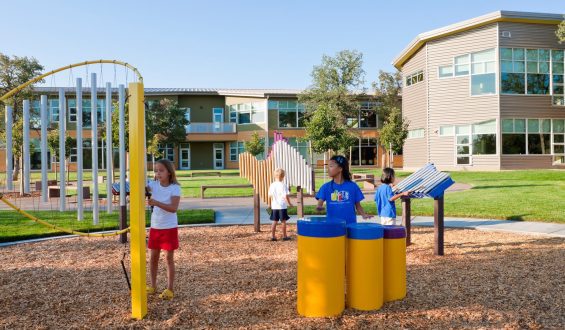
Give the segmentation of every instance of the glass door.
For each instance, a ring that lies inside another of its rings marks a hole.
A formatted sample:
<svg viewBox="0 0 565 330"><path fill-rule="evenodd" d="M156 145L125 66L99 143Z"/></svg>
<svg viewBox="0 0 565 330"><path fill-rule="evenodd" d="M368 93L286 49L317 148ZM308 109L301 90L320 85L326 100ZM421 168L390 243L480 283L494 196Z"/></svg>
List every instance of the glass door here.
<svg viewBox="0 0 565 330"><path fill-rule="evenodd" d="M186 170L190 169L190 144L186 143L182 143L181 145L180 143L180 160L179 158L180 164L179 169Z"/></svg>
<svg viewBox="0 0 565 330"><path fill-rule="evenodd" d="M224 118L224 109L222 108L213 108L213 118L214 128L215 130L219 130L221 127L222 122L223 124Z"/></svg>
<svg viewBox="0 0 565 330"><path fill-rule="evenodd" d="M218 170L220 169L224 169L224 144L222 143L214 143L213 147L214 157L214 169Z"/></svg>

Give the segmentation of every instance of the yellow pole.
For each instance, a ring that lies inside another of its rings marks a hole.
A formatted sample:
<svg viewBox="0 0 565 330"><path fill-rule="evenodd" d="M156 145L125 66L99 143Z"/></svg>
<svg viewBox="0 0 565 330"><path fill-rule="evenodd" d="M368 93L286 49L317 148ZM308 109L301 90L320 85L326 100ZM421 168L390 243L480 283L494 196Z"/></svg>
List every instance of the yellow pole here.
<svg viewBox="0 0 565 330"><path fill-rule="evenodd" d="M145 212L145 159L145 126L144 93L143 82L129 83L130 100L129 104L130 179L130 225L131 241L130 245L131 263L131 274L132 278L131 287L132 318L142 319L147 313L146 274L146 249Z"/></svg>

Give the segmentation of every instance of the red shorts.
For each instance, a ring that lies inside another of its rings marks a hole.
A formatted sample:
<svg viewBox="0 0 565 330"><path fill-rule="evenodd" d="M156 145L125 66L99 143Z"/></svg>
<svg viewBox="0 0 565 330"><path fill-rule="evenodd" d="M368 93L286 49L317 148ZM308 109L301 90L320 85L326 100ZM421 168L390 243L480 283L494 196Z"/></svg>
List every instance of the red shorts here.
<svg viewBox="0 0 565 330"><path fill-rule="evenodd" d="M178 234L178 228L160 229L150 228L149 234L148 249L165 250L169 251L178 249L179 245Z"/></svg>

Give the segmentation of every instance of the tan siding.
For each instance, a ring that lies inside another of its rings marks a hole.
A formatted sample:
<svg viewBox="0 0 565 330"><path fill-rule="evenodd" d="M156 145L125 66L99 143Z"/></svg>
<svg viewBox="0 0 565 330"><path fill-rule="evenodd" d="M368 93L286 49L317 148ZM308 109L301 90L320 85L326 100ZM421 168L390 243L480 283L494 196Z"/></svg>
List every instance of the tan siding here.
<svg viewBox="0 0 565 330"><path fill-rule="evenodd" d="M450 166L454 166L455 160L455 138L452 136L448 136L440 137L436 135L434 131L431 131L430 142L430 161L437 166L443 167Z"/></svg>
<svg viewBox="0 0 565 330"><path fill-rule="evenodd" d="M500 95L501 118L549 118L558 119L565 118L565 108L561 107L551 106L551 96L547 95Z"/></svg>
<svg viewBox="0 0 565 330"><path fill-rule="evenodd" d="M443 79L438 79L437 72L439 66L453 64L453 57L497 47L496 23L481 28L464 32L430 42L428 46L429 97L429 117L430 131L435 131L440 125L455 124L469 124L497 118L498 114L498 95L470 96L470 77L466 76Z"/></svg>
<svg viewBox="0 0 565 330"><path fill-rule="evenodd" d="M555 30L557 29L557 25L536 24L505 22L500 22L499 29L501 35L503 31L507 31L511 33L511 37L509 38L500 36L500 47L518 47L555 48L564 49L565 44L559 44L558 40L555 34Z"/></svg>
<svg viewBox="0 0 565 330"><path fill-rule="evenodd" d="M501 160L501 169L535 169L533 168L543 169L554 168L552 165L552 159L553 159L551 155L502 155Z"/></svg>
<svg viewBox="0 0 565 330"><path fill-rule="evenodd" d="M426 138L417 138L413 139L407 139L404 146L403 153L403 169L416 169L421 167L427 163L426 153L424 152L426 145Z"/></svg>
<svg viewBox="0 0 565 330"><path fill-rule="evenodd" d="M420 70L424 70L424 81L407 87L403 88L402 93L402 108L403 114L410 122L409 129L425 128L426 124L427 101L426 92L426 88L427 72L425 72L425 47L417 52L410 60L408 60L402 70L404 82L405 85L405 77Z"/></svg>

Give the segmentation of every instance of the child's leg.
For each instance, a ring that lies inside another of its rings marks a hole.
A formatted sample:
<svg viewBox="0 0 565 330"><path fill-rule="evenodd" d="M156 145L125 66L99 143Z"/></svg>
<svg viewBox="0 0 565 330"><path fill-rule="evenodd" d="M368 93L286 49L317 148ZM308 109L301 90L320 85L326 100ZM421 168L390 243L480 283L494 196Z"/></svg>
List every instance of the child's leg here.
<svg viewBox="0 0 565 330"><path fill-rule="evenodd" d="M150 249L150 275L151 287L156 288L156 281L158 268L158 264L160 255L160 250L158 249Z"/></svg>
<svg viewBox="0 0 565 330"><path fill-rule="evenodd" d="M166 257L167 261L168 280L168 284L167 288L172 291L173 291L173 286L175 275L174 253L174 250L170 250L172 251L166 251L167 253Z"/></svg>
<svg viewBox="0 0 565 330"><path fill-rule="evenodd" d="M287 231L286 220L281 220L282 222L282 226L283 236L284 238L288 237L287 235Z"/></svg>
<svg viewBox="0 0 565 330"><path fill-rule="evenodd" d="M275 235L277 223L279 221L273 220L272 223L271 230L272 238L276 238L276 235Z"/></svg>

